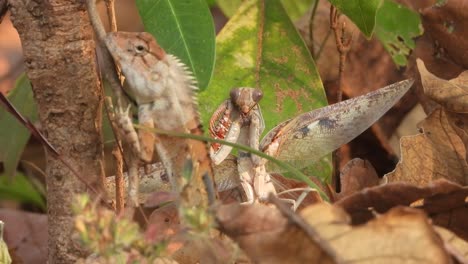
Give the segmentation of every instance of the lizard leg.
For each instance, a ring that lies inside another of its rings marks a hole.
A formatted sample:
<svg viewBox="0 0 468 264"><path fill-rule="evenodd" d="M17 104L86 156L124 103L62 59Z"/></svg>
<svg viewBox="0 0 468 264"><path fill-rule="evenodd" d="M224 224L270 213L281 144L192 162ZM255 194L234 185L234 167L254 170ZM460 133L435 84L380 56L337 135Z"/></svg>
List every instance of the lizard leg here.
<svg viewBox="0 0 468 264"><path fill-rule="evenodd" d="M153 132L145 130L139 130L139 144L141 149L139 153L140 159L147 163L151 162L153 156L155 143L157 142L156 136ZM139 105L139 110L138 114L139 118L139 124L150 128L154 128L154 121L151 115L152 112L150 108L149 104Z"/></svg>
<svg viewBox="0 0 468 264"><path fill-rule="evenodd" d="M123 141L129 144L131 148L133 153L138 156L140 152L140 144L138 139L138 135L133 126L132 120L129 115L131 105L128 105L127 109L124 110L118 106L115 112L115 121L118 129L123 139Z"/></svg>

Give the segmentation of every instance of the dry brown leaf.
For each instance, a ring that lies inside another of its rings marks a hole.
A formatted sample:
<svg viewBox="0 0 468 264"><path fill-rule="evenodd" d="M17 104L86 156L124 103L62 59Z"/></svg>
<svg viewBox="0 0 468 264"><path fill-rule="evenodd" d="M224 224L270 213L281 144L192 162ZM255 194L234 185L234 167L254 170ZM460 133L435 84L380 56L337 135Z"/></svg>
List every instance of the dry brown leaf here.
<svg viewBox="0 0 468 264"><path fill-rule="evenodd" d="M251 259L255 263L335 263L330 254L321 248L296 225L291 223L276 209L260 204L248 205L231 204L222 206L218 209L216 214L217 220L220 225L220 229L238 243L240 247Z"/></svg>
<svg viewBox="0 0 468 264"><path fill-rule="evenodd" d="M10 250L14 251L14 255L19 258L16 261L24 263L46 263L48 255L47 240L48 235L47 230L47 216L43 214L38 214L6 209L0 209L0 218L5 224L4 239Z"/></svg>
<svg viewBox="0 0 468 264"><path fill-rule="evenodd" d="M369 187L377 186L380 180L375 170L370 162L366 160L355 158L348 162L345 166L341 171L340 177L341 187L341 192L336 194L337 201L363 189Z"/></svg>
<svg viewBox="0 0 468 264"><path fill-rule="evenodd" d="M310 226L304 227L297 215L290 213L285 216L276 209L259 204L247 206L235 205L228 205L220 207L217 212L217 218L221 229L238 242L240 246L255 263L403 263L450 263L451 258L445 250L443 241L434 230L424 213L416 209L402 208L396 208L385 214L361 226L353 227L350 223L350 219L346 212L338 207L323 203L317 203L303 210L301 214Z"/></svg>
<svg viewBox="0 0 468 264"><path fill-rule="evenodd" d="M431 217L435 225L443 226L448 229L464 240L468 241L468 199L468 187L463 187L463 188L447 193L442 193L426 198L422 206L417 208L422 209Z"/></svg>
<svg viewBox="0 0 468 264"><path fill-rule="evenodd" d="M305 209L301 214L311 226L315 227L318 232L330 243L333 249L348 263L403 263L450 263L450 258L444 250L442 241L434 231L427 217L420 211L413 209L402 207L395 208L363 225L354 227L345 222L349 217L342 211L337 208L327 204L318 204ZM321 216L325 214L326 218Z"/></svg>
<svg viewBox="0 0 468 264"><path fill-rule="evenodd" d="M177 208L174 203L154 210L149 219L149 223L145 235L147 240L153 241L155 243L165 242L168 243L166 251L174 259L180 263L226 263L230 260L241 260L245 258L242 253L234 243L226 237L219 238L215 235L210 238L206 236L194 237L181 227Z"/></svg>
<svg viewBox="0 0 468 264"><path fill-rule="evenodd" d="M403 181L423 186L436 179L444 178L460 184L465 185L468 181L468 168L465 145L451 125L445 111L439 108L433 111L420 125L424 133L413 136L402 137L400 141L402 154L401 159L394 171L386 175L389 182Z"/></svg>
<svg viewBox="0 0 468 264"><path fill-rule="evenodd" d="M466 0L452 0L448 1L444 1L431 7L426 8L419 13L421 13L423 26L425 30L433 39L437 40L437 44L441 52L447 53L448 57L458 64L466 68L468 67L468 49L465 48L468 46L468 17Z"/></svg>
<svg viewBox="0 0 468 264"><path fill-rule="evenodd" d="M428 71L425 66L423 61L417 58L417 63L425 93L429 97L443 106L449 111L460 113L468 113L468 71L462 72L458 77L448 81L437 77Z"/></svg>
<svg viewBox="0 0 468 264"><path fill-rule="evenodd" d="M458 262L463 263L468 263L468 242L461 239L454 234L448 230L444 228L435 226L434 228L441 238L443 239L445 248L450 254L456 258Z"/></svg>
<svg viewBox="0 0 468 264"><path fill-rule="evenodd" d="M418 204L417 208L425 211L430 217L435 225L444 227L455 233L459 237L468 241L468 210L468 200L468 187L463 187L442 179L433 182L426 186L422 187L402 182L392 183L372 188L366 189L345 198L334 204L342 207L350 214L353 224L362 224L375 217L376 213L383 213L396 206L409 206L413 204Z"/></svg>
<svg viewBox="0 0 468 264"><path fill-rule="evenodd" d="M178 250L182 247L184 242L182 238L178 235L181 229L180 224L180 220L178 214L177 208L174 203L164 206L153 211L150 216L148 222L148 227L145 236L151 241L158 243L164 241L169 242L167 249L169 254L171 254Z"/></svg>

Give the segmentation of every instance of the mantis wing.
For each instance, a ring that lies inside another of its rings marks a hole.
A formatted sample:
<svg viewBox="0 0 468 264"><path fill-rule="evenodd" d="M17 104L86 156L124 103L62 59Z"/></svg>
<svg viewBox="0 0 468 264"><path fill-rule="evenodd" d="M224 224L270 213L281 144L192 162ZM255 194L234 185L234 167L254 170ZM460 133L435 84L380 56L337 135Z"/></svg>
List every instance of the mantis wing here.
<svg viewBox="0 0 468 264"><path fill-rule="evenodd" d="M317 160L355 138L369 127L394 105L409 89L413 85L413 80L405 80L400 82L390 85L373 92L332 105L311 111L300 115L292 119L285 121L274 128L265 136L260 145L260 149L269 155L276 157L277 159L285 161L299 169L312 164ZM281 170L272 163L268 163L269 172L280 172Z"/></svg>

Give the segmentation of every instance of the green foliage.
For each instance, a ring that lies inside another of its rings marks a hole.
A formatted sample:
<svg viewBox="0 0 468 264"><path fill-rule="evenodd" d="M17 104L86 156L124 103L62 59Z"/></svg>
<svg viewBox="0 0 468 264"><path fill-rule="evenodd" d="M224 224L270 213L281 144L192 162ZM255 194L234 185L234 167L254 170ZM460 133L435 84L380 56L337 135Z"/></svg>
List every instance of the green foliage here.
<svg viewBox="0 0 468 264"><path fill-rule="evenodd" d="M376 21L376 15L379 8L381 6L382 0L329 0L329 2L335 6L340 12L344 14L353 21L363 34L368 38L372 36L374 29Z"/></svg>
<svg viewBox="0 0 468 264"><path fill-rule="evenodd" d="M413 38L421 35L423 31L419 15L407 8L390 0L385 0L384 3L378 12L376 26L376 35L383 44L386 50L390 53L395 64L401 66L405 66L407 63L407 58L415 45Z"/></svg>
<svg viewBox="0 0 468 264"><path fill-rule="evenodd" d="M281 0L281 4L282 3L286 11L292 20L296 20L302 16L310 9L312 5L316 0ZM242 0L216 0L217 4L226 16L231 17L235 14L236 11L242 3Z"/></svg>
<svg viewBox="0 0 468 264"><path fill-rule="evenodd" d="M250 0L244 2L217 37L216 67L212 81L207 89L199 95L200 109L205 126L209 123L209 118L219 104L229 96L230 89L234 87L257 87L263 89L264 97L260 102L266 126L265 133L281 122L302 113L327 105L327 102L322 83L313 60L305 44L279 1L260 1ZM323 179L328 178L330 170L325 170L314 174ZM329 159L321 162L322 167L327 168L331 167Z"/></svg>
<svg viewBox="0 0 468 264"><path fill-rule="evenodd" d="M321 81L314 63L308 50L286 13L278 1L251 1L246 1L218 35L215 72L212 81L207 89L200 93L200 109L205 126L207 124L212 113L224 100L228 98L230 89L234 87L257 87L263 89L264 97L260 103L266 124L265 133L279 123L300 113L328 105Z"/></svg>
<svg viewBox="0 0 468 264"><path fill-rule="evenodd" d="M215 35L213 21L206 0L200 0L183 1L179 0L162 0L158 1L150 0L137 0L136 3L143 22L145 26L145 30L155 36L159 43L167 52L175 55L183 61L191 70L194 74L197 80L201 90L205 89L211 78L214 65L215 45Z"/></svg>
<svg viewBox="0 0 468 264"><path fill-rule="evenodd" d="M86 248L100 257L105 259L107 263L127 263L131 258L135 261L139 259L154 260L159 257L161 251L161 247L165 247L164 243L153 243L152 238L141 233L138 224L131 220L121 217L116 216L114 212L103 208L98 208L90 199L88 195L81 195L76 197L72 206L75 217L74 223L75 231L74 239Z"/></svg>
<svg viewBox="0 0 468 264"><path fill-rule="evenodd" d="M0 105L0 159L4 164L5 174L11 178L15 173L22 153L29 139L30 135L29 130L22 125L19 121L2 107ZM30 83L26 76L22 75L17 81L14 89L7 96L8 99L22 115L34 122L37 118L37 111Z"/></svg>
<svg viewBox="0 0 468 264"><path fill-rule="evenodd" d="M18 172L17 172L15 176L11 179L4 174L0 174L0 200L12 200L26 203L30 203L37 206L43 210L46 210L46 205L44 200L39 191L33 186L28 178L24 175Z"/></svg>

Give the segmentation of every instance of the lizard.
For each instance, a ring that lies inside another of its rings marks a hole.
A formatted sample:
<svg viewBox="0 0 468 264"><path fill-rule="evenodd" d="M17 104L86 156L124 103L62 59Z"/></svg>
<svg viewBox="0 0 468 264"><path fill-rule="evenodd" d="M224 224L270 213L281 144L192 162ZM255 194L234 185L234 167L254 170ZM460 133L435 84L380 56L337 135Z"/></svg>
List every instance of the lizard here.
<svg viewBox="0 0 468 264"><path fill-rule="evenodd" d="M199 118L195 96L197 87L195 79L190 71L176 56L166 53L151 34L144 32L113 32L106 35L105 42L106 46L114 60L121 69L125 77L129 92L134 98L138 106L138 121L140 125L170 131L203 135L203 129ZM203 142L164 135L155 136L154 132L141 130L137 133L132 124L129 114L129 107L125 110L117 109L116 117L118 125L126 138L130 139L134 153L145 162L151 162L155 147L166 170L173 188L181 197L180 202L184 203L187 207L191 206L208 205L207 192L202 182L213 183L213 174L207 145ZM188 168L193 171L190 181L184 173Z"/></svg>
<svg viewBox="0 0 468 264"><path fill-rule="evenodd" d="M179 194L179 204L186 208L193 207L205 208L216 199L212 167L207 144L204 142L168 136L161 136L157 137L151 132L142 130L139 134L135 131L129 114L130 106L124 111L122 107L120 97L122 88L115 71L111 70L111 57L123 72L129 92L134 98L138 106L138 115L139 123L150 128L155 127L167 131L189 133L201 135L203 131L197 109L195 94L197 87L196 80L188 69L176 56L166 53L151 34L144 32L116 32L106 33L96 8L96 0L87 0L86 3L90 19L100 45L103 49L103 62L106 66L104 72L115 93L117 101L117 108L114 121L120 129L120 133L124 134L124 139L131 148L133 154L128 165L129 183L127 200L133 208L139 205L138 198L139 179L138 170L139 163L138 158L146 162L150 161L155 147L164 165L173 190ZM190 175L185 175L187 170L191 171Z"/></svg>

